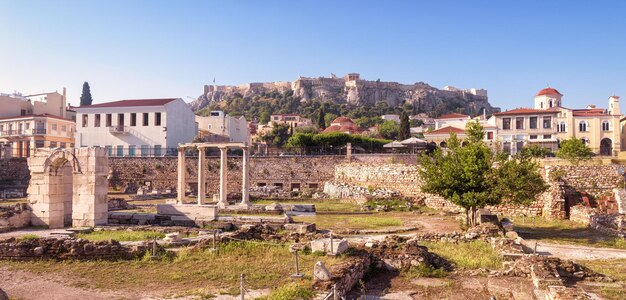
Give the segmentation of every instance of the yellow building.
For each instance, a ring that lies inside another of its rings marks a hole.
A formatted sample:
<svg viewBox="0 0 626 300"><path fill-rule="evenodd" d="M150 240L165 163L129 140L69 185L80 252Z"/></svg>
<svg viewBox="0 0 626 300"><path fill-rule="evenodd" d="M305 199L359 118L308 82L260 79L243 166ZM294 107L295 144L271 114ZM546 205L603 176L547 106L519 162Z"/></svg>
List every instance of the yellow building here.
<svg viewBox="0 0 626 300"><path fill-rule="evenodd" d="M30 115L0 118L0 143L4 150L10 149L10 154L3 150L2 157L12 156L13 157L29 157L33 148L74 148L75 125L74 121L57 116L46 114L41 115Z"/></svg>

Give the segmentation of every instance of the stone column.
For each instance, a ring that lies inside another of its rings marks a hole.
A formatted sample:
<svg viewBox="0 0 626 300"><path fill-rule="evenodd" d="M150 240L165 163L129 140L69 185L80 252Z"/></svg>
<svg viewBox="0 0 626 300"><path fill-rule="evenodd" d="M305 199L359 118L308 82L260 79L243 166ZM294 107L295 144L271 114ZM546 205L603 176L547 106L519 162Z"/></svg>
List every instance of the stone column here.
<svg viewBox="0 0 626 300"><path fill-rule="evenodd" d="M75 156L79 163L80 169L75 168L73 176L73 188L74 194L72 198L72 226L77 227L105 225L108 221L108 205L107 201L108 181L107 177L109 172L108 157L104 148L93 148L78 148L74 150Z"/></svg>
<svg viewBox="0 0 626 300"><path fill-rule="evenodd" d="M185 147L178 147L178 169L177 192L177 203L182 204L185 197L186 185L186 175L185 152Z"/></svg>
<svg viewBox="0 0 626 300"><path fill-rule="evenodd" d="M248 207L252 206L249 200L249 152L248 147L243 147L242 170L242 200L240 206Z"/></svg>
<svg viewBox="0 0 626 300"><path fill-rule="evenodd" d="M224 207L228 206L227 195L228 192L227 187L227 153L228 147L220 147L220 195L218 205L220 207Z"/></svg>
<svg viewBox="0 0 626 300"><path fill-rule="evenodd" d="M198 205L202 205L205 204L206 198L206 164L205 149L207 148L202 147L198 147L198 172L197 181L198 179L197 197Z"/></svg>

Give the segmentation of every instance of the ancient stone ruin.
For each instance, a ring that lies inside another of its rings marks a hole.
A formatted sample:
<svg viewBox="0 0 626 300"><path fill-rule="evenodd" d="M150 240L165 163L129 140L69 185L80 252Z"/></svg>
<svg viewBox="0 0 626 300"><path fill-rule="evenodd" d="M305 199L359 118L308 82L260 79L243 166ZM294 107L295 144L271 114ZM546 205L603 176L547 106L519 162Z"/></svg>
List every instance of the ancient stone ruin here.
<svg viewBox="0 0 626 300"><path fill-rule="evenodd" d="M103 225L107 223L108 215L107 193L108 187L108 158L105 148L94 148L58 149L36 149L28 161L31 177L28 193L29 202L32 208L31 224L35 226L42 225L52 228L60 228L71 225L75 227Z"/></svg>

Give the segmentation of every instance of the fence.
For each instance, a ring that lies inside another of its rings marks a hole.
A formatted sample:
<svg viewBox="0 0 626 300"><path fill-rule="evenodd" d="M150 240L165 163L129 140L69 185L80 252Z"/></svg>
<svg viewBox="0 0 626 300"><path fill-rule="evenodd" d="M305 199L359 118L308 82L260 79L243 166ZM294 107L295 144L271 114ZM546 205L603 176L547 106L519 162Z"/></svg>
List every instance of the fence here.
<svg viewBox="0 0 626 300"><path fill-rule="evenodd" d="M105 148L109 157L158 157L173 156L177 156L178 150L175 148L149 147L150 146L132 147L123 147L119 146L117 147L105 146Z"/></svg>

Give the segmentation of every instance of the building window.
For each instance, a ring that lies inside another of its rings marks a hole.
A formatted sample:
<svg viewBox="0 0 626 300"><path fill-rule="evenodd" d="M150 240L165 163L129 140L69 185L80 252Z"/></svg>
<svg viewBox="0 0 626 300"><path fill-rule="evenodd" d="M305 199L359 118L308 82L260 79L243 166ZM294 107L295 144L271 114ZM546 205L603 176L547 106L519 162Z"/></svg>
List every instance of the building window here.
<svg viewBox="0 0 626 300"><path fill-rule="evenodd" d="M154 155L157 156L161 156L161 145L155 145L154 148Z"/></svg>
<svg viewBox="0 0 626 300"><path fill-rule="evenodd" d="M604 120L602 123L602 131L610 131L610 122L608 120Z"/></svg>
<svg viewBox="0 0 626 300"><path fill-rule="evenodd" d="M100 127L101 121L100 114L95 114L94 123L94 127Z"/></svg>
<svg viewBox="0 0 626 300"><path fill-rule="evenodd" d="M530 117L529 120L529 128L532 129L537 129L538 127L538 123L537 125L538 119L538 117Z"/></svg>
<svg viewBox="0 0 626 300"><path fill-rule="evenodd" d="M130 126L136 126L137 120L137 118L136 113L131 113L130 116L131 118L130 123L131 121Z"/></svg>
<svg viewBox="0 0 626 300"><path fill-rule="evenodd" d="M543 139L550 139L553 137L550 135L543 135Z"/></svg>
<svg viewBox="0 0 626 300"><path fill-rule="evenodd" d="M57 142L55 142L51 141L49 144L49 148L56 148L57 146Z"/></svg>
<svg viewBox="0 0 626 300"><path fill-rule="evenodd" d="M147 145L142 145L141 148L141 156L144 157L149 156L149 146Z"/></svg>
<svg viewBox="0 0 626 300"><path fill-rule="evenodd" d="M67 126L66 125L62 125L61 127L61 131L64 132L68 131L67 130Z"/></svg>
<svg viewBox="0 0 626 300"><path fill-rule="evenodd" d="M524 117L516 117L516 129L524 129Z"/></svg>
<svg viewBox="0 0 626 300"><path fill-rule="evenodd" d="M493 138L493 132L489 131L491 132L487 132L487 138L488 140L492 140Z"/></svg>
<svg viewBox="0 0 626 300"><path fill-rule="evenodd" d="M57 125L56 123L52 123L51 126L51 130L53 131L57 131Z"/></svg>
<svg viewBox="0 0 626 300"><path fill-rule="evenodd" d="M28 130L30 129L30 123L25 123L25 129Z"/></svg>
<svg viewBox="0 0 626 300"><path fill-rule="evenodd" d="M66 148L66 143L62 142L60 144L60 148Z"/></svg>
<svg viewBox="0 0 626 300"><path fill-rule="evenodd" d="M148 115L150 114L147 113L143 113L143 124L141 125L146 126L150 125L148 123L149 119Z"/></svg>
<svg viewBox="0 0 626 300"><path fill-rule="evenodd" d="M87 114L83 114L82 117L82 127L87 127L88 125L88 116Z"/></svg>
<svg viewBox="0 0 626 300"><path fill-rule="evenodd" d="M561 122L558 127L558 132L566 132L566 124L565 122Z"/></svg>
<svg viewBox="0 0 626 300"><path fill-rule="evenodd" d="M588 128L587 128L588 126L586 122L587 121L580 121L579 124L579 131L582 132L586 132Z"/></svg>
<svg viewBox="0 0 626 300"><path fill-rule="evenodd" d="M537 139L537 135L530 135L529 138L530 140L534 140Z"/></svg>
<svg viewBox="0 0 626 300"><path fill-rule="evenodd" d="M135 151L136 146L134 145L129 145L128 148L128 156L133 157L134 157L136 152Z"/></svg>
<svg viewBox="0 0 626 300"><path fill-rule="evenodd" d="M502 129L505 130L510 130L511 128L511 119L509 118L503 118L502 123Z"/></svg>
<svg viewBox="0 0 626 300"><path fill-rule="evenodd" d="M106 125L107 127L111 127L112 125L112 114L106 114L105 118L106 120L105 119Z"/></svg>
<svg viewBox="0 0 626 300"><path fill-rule="evenodd" d="M120 157L124 156L123 155L124 150L123 145L118 145L117 147L117 151L116 156Z"/></svg>
<svg viewBox="0 0 626 300"><path fill-rule="evenodd" d="M106 151L108 156L112 156L112 146L110 145L105 145L105 149Z"/></svg>
<svg viewBox="0 0 626 300"><path fill-rule="evenodd" d="M44 141L42 140L36 140L35 143L35 147L38 148L43 148L44 146Z"/></svg>
<svg viewBox="0 0 626 300"><path fill-rule="evenodd" d="M155 126L161 126L161 114L160 112L156 112L155 115Z"/></svg>
<svg viewBox="0 0 626 300"><path fill-rule="evenodd" d="M548 129L551 128L551 117L547 116L549 117L543 117L543 127L544 129Z"/></svg>

